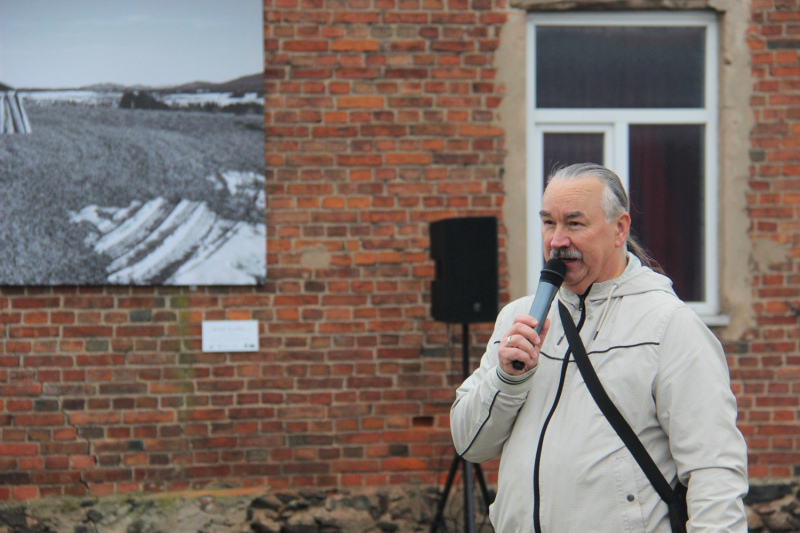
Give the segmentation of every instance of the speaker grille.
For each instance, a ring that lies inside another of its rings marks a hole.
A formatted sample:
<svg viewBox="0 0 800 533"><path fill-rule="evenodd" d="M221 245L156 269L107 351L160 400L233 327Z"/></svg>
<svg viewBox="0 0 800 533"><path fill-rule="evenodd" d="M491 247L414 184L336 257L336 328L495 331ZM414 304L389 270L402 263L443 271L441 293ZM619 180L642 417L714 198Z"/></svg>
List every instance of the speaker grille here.
<svg viewBox="0 0 800 533"><path fill-rule="evenodd" d="M498 266L497 243L497 217L462 217L435 221L430 224L430 253L435 262L435 277L431 285L431 313L435 320L452 323L494 322L498 311Z"/></svg>

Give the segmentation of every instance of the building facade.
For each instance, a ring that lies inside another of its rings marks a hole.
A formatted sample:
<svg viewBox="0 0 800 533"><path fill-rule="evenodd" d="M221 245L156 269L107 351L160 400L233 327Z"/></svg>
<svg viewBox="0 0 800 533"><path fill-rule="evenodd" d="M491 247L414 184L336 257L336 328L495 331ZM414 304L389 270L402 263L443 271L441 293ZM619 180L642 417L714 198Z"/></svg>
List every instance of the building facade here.
<svg viewBox="0 0 800 533"><path fill-rule="evenodd" d="M450 462L449 408L460 379L460 332L431 318L429 292L435 269L429 254L428 226L437 219L465 216L495 216L499 219L500 303L525 295L536 275L535 225L530 220L550 135L579 134L601 139L600 154L637 187L629 152L642 124L687 127L669 130L682 142L694 135L703 186L676 197L679 206L699 195L700 278L697 309L724 344L739 405L739 425L748 443L753 484L800 477L800 5L797 0L560 1L508 0L264 0L267 193L267 282L259 287L1 287L0 296L0 500L231 487L363 487L441 484ZM543 104L531 96L539 66L534 51L546 26L662 27L665 20L672 29L702 28L703 52L696 61L702 76L699 102L651 106L648 118L623 113L602 115L616 106L605 102L589 112L571 104ZM253 353L202 353L200 333L202 320L255 319L260 323L260 351ZM491 324L475 324L470 337L474 365L491 331ZM495 480L491 462L485 469L490 484ZM668 190L693 184L661 184ZM551 109L571 111L554 118Z"/></svg>

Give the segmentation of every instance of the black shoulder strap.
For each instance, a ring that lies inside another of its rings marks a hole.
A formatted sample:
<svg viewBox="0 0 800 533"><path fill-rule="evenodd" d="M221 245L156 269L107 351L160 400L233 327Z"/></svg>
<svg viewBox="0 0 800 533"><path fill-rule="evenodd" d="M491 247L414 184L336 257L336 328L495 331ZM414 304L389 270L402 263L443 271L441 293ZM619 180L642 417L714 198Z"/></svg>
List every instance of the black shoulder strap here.
<svg viewBox="0 0 800 533"><path fill-rule="evenodd" d="M589 359L582 341L570 313L559 299L558 303L560 316L570 346L576 362L589 391L600 409L628 448L661 498L668 504L675 504L677 500L675 493L636 435L607 394L600 381Z"/></svg>

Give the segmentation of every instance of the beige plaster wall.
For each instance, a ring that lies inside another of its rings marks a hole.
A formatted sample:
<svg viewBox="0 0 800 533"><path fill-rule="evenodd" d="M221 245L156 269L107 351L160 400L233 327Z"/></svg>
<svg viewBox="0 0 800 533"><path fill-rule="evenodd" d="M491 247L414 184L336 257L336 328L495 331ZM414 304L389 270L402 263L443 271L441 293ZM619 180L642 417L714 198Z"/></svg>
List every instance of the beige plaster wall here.
<svg viewBox="0 0 800 533"><path fill-rule="evenodd" d="M525 68L526 54L526 12L520 9L511 9L508 20L501 33L500 44L496 57L498 82L505 86L505 94L500 107L500 120L505 133L505 142L506 154L504 172L505 199L503 217L506 228L506 251L509 275L509 293L512 300L525 295L527 291L526 270L526 244L527 236L526 221L527 217L525 196L526 192L526 112L525 108L526 82Z"/></svg>
<svg viewBox="0 0 800 533"><path fill-rule="evenodd" d="M748 234L750 222L747 209L746 196L748 190L750 134L754 121L750 108L750 100L753 84L750 67L750 52L745 38L751 14L749 0L712 0L709 5L720 13L720 138L719 159L720 163L719 190L720 213L719 224L720 290L720 311L730 316L730 326L715 330L723 340L736 340L755 322L750 284L750 266L754 250Z"/></svg>
<svg viewBox="0 0 800 533"><path fill-rule="evenodd" d="M553 1L519 0L512 3L507 24L503 27L497 59L498 79L505 87L506 93L500 109L500 120L505 132L506 157L504 182L506 189L504 216L507 234L507 254L509 274L509 292L512 299L525 295L527 290L526 211L526 134L525 111L526 79L526 10L546 10L559 11L585 7L612 9L641 9L645 7L666 9L703 7L718 12L720 19L720 105L719 204L720 312L730 317L730 326L716 327L715 331L725 340L738 339L753 322L749 277L752 249L749 239L746 197L749 173L749 133L754 121L748 105L752 84L750 76L750 56L745 37L750 14L749 1L737 0L686 1L682 2L596 1L567 2Z"/></svg>

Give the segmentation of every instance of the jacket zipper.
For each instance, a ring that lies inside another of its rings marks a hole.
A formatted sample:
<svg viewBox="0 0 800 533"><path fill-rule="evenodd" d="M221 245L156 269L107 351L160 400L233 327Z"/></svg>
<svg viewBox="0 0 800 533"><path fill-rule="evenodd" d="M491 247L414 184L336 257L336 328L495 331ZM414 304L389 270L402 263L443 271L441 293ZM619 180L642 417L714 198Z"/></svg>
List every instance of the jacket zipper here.
<svg viewBox="0 0 800 533"><path fill-rule="evenodd" d="M540 518L540 492L539 475L541 460L542 449L546 431L550 421L554 414L559 402L563 389L569 361L571 353L571 348L568 348L562 361L562 365L559 382L554 401L543 425L537 447L535 459L534 476L534 497L533 520L535 533L542 533ZM591 289L591 285L579 298L580 319L576 329L580 332L586 319L585 306L585 299Z"/></svg>

